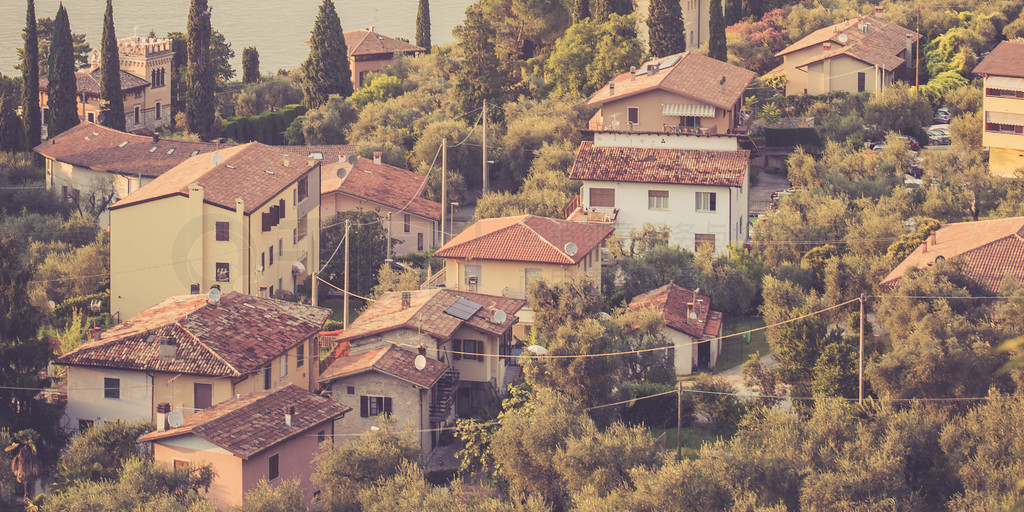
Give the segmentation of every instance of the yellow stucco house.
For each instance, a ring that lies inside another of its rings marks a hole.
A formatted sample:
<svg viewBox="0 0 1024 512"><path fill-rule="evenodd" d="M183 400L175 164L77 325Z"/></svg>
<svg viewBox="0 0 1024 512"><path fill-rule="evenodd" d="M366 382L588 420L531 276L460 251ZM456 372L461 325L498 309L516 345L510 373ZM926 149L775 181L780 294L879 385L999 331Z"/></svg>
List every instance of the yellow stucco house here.
<svg viewBox="0 0 1024 512"><path fill-rule="evenodd" d="M100 421L123 420L156 420L159 404L170 404L162 413L178 411L183 417L239 395L291 385L315 391L320 369L316 336L331 313L329 309L229 292L214 303L206 294L170 297L105 332L93 332L87 342L57 359L55 364L68 366L68 405L66 411L70 428L81 429Z"/></svg>
<svg viewBox="0 0 1024 512"><path fill-rule="evenodd" d="M984 119L983 145L989 147L989 167L992 174L1003 176L1016 176L1016 171L1024 168L1024 38L1000 43L972 72L984 76L983 121Z"/></svg>
<svg viewBox="0 0 1024 512"><path fill-rule="evenodd" d="M111 311L116 319L126 319L170 296L191 293L204 293L215 285L222 290L269 297L279 290L315 297L316 282L305 283L319 265L320 162L302 153L254 142L192 157L110 207L111 257Z"/></svg>
<svg viewBox="0 0 1024 512"><path fill-rule="evenodd" d="M783 68L787 79L786 95L805 94L816 95L840 91L851 92L878 92L890 86L895 80L904 79L913 84L915 46L921 36L915 32L880 18L881 10L876 8L876 15L856 18L814 31L776 54L783 59Z"/></svg>
<svg viewBox="0 0 1024 512"><path fill-rule="evenodd" d="M480 220L468 227L433 254L446 262L443 272L429 281L424 286L442 285L449 289L525 299L530 282L541 280L558 283L582 274L593 280L600 287L601 283L602 249L606 239L615 228L604 224L574 222L531 215L515 216ZM528 305L519 314L521 322L514 334L522 339L526 334L526 329L533 321L533 311Z"/></svg>

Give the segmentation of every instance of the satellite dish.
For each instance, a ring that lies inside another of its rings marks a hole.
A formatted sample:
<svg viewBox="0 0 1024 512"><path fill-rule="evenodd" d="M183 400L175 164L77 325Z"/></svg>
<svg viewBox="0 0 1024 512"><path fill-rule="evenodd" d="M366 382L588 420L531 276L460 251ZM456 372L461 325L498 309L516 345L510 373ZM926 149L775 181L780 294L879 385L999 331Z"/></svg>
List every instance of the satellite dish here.
<svg viewBox="0 0 1024 512"><path fill-rule="evenodd" d="M349 156L348 156L347 160L350 165L355 165L358 161L358 155L351 155Z"/></svg>
<svg viewBox="0 0 1024 512"><path fill-rule="evenodd" d="M97 124L102 124L105 120L105 113L102 112L98 114L99 115L95 118L97 119Z"/></svg>
<svg viewBox="0 0 1024 512"><path fill-rule="evenodd" d="M337 170L337 175L339 178L344 179L347 174L347 170L343 167L339 167L338 172Z"/></svg>
<svg viewBox="0 0 1024 512"><path fill-rule="evenodd" d="M691 311L689 314L689 319L694 320L698 319L697 318L697 316L696 312Z"/></svg>
<svg viewBox="0 0 1024 512"><path fill-rule="evenodd" d="M208 297L209 301L214 304L218 303L221 297L221 290L218 288L214 288L212 287L209 292Z"/></svg>
<svg viewBox="0 0 1024 512"><path fill-rule="evenodd" d="M525 350L536 356L541 356L545 355L549 351L545 347L538 345L530 345Z"/></svg>
<svg viewBox="0 0 1024 512"><path fill-rule="evenodd" d="M572 242L566 243L564 248L565 252L568 256L573 256L577 253L579 249L576 243Z"/></svg>
<svg viewBox="0 0 1024 512"><path fill-rule="evenodd" d="M212 162L214 165L218 165L223 161L222 157L219 153L215 151L212 156Z"/></svg>
<svg viewBox="0 0 1024 512"><path fill-rule="evenodd" d="M55 310L56 306L56 303L52 300L47 301L47 303L50 310Z"/></svg>
<svg viewBox="0 0 1024 512"><path fill-rule="evenodd" d="M427 361L425 356L421 354L416 356L414 360L414 365L417 370L423 370L426 366Z"/></svg>
<svg viewBox="0 0 1024 512"><path fill-rule="evenodd" d="M183 421L183 413L180 411L173 411L168 414L167 419L169 426L173 428L176 428L182 425Z"/></svg>
<svg viewBox="0 0 1024 512"><path fill-rule="evenodd" d="M847 35L845 34L839 34L838 39L841 44L845 44L847 43L849 39Z"/></svg>
<svg viewBox="0 0 1024 512"><path fill-rule="evenodd" d="M500 310L495 310L490 321L495 324L502 324L507 320L507 315L504 311Z"/></svg>

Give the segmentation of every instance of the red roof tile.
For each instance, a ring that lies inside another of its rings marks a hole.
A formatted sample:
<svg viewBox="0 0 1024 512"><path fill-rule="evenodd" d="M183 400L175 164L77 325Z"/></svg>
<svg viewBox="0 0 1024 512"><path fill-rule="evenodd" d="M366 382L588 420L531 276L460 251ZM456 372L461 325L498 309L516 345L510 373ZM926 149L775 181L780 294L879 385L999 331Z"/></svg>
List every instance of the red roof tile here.
<svg viewBox="0 0 1024 512"><path fill-rule="evenodd" d="M257 370L299 343L316 335L331 313L328 309L231 292L224 295L217 305L208 304L206 295L192 295L171 297L103 333L100 340L87 342L61 357L55 362L60 365L106 367L132 370L219 376L240 376ZM163 337L173 337L176 343L176 357L172 360L160 360L159 346Z"/></svg>
<svg viewBox="0 0 1024 512"><path fill-rule="evenodd" d="M352 409L329 398L316 395L294 385L289 385L282 388L254 393L225 401L187 417L181 426L161 432L152 432L141 437L138 442L152 442L189 434L194 435L230 452L236 457L247 459L345 414ZM285 422L285 408L294 407L295 413L290 427Z"/></svg>
<svg viewBox="0 0 1024 512"><path fill-rule="evenodd" d="M403 328L425 333L440 340L447 340L460 326L467 325L482 332L498 335L505 333L518 319L515 314L526 304L525 300L447 289L409 291L410 306L402 310L402 292L393 292L382 295L364 311L337 340L342 341L353 341L390 331ZM461 297L483 307L467 320L462 320L444 312ZM506 320L499 324L491 322L492 310L500 310L506 313Z"/></svg>
<svg viewBox="0 0 1024 512"><path fill-rule="evenodd" d="M833 48L828 56L846 54L870 64L879 64L890 70L905 61L897 56L900 52L906 49L906 39L909 34L915 41L921 37L915 32L898 25L873 16L865 16L844 21L815 31L777 53L776 56L784 56L796 51L831 41ZM819 56L808 61L798 64L798 68L821 59ZM860 31L859 26L863 23L871 24L866 32Z"/></svg>
<svg viewBox="0 0 1024 512"><path fill-rule="evenodd" d="M972 71L976 74L1024 78L1024 38L1010 41L1004 41L1000 43Z"/></svg>
<svg viewBox="0 0 1024 512"><path fill-rule="evenodd" d="M934 233L935 241L927 240L927 253L922 246L918 247L897 266L880 284L884 287L896 287L903 276L912 268L922 269L933 264L938 258L964 260L966 274L993 293L999 293L1005 276L1015 276L1019 281L1024 282L1024 216L999 219L949 224L942 227Z"/></svg>
<svg viewBox="0 0 1024 512"><path fill-rule="evenodd" d="M377 371L407 381L423 388L430 388L444 373L449 368L446 364L431 358L426 358L426 366L421 370L416 369L414 363L417 353L412 351L401 348L393 344L356 355L350 355L338 358L323 372L318 380L323 383L368 371Z"/></svg>
<svg viewBox="0 0 1024 512"><path fill-rule="evenodd" d="M751 152L743 150L735 151L616 147L596 146L590 141L583 141L579 149L569 177L574 180L672 184L705 185L739 187L743 186Z"/></svg>
<svg viewBox="0 0 1024 512"><path fill-rule="evenodd" d="M250 214L320 164L316 162L311 166L304 151L300 154L273 146L254 142L219 150L220 163L214 163L212 155L199 155L191 158L164 173L145 186L130 194L109 208L115 209L155 199L177 195L187 195L189 185L195 183L204 188L204 202L234 210L237 198L244 200L245 214ZM284 164L286 156L289 166Z"/></svg>
<svg viewBox="0 0 1024 512"><path fill-rule="evenodd" d="M507 261L532 262L573 265L578 263L615 230L607 225L582 223L529 215L486 219L475 222L433 254L442 258L468 258ZM570 242L576 243L577 249L576 254L570 255L565 252L565 245Z"/></svg>
<svg viewBox="0 0 1024 512"><path fill-rule="evenodd" d="M409 54L426 52L424 48L377 33L371 30L362 29L344 33L348 56L403 53Z"/></svg>
<svg viewBox="0 0 1024 512"><path fill-rule="evenodd" d="M440 219L441 204L421 197L427 183L427 176L386 164L375 164L373 160L358 156L356 162L353 166L345 162L338 162L323 166L321 172L321 194L338 192L398 210L403 210L422 217L434 220ZM339 177L339 171L344 171L344 177Z"/></svg>
<svg viewBox="0 0 1024 512"><path fill-rule="evenodd" d="M599 105L652 90L659 89L685 96L724 109L732 108L756 74L751 71L695 53L686 52L652 60L641 66L636 72L625 72L612 79L614 86L613 95L607 83L589 99L588 105ZM660 65L659 72L652 74L646 71L654 64ZM678 57L677 63L667 68L663 67Z"/></svg>
<svg viewBox="0 0 1024 512"><path fill-rule="evenodd" d="M152 138L122 132L88 122L83 122L33 148L35 152L47 158L97 171L135 176L156 177L188 159L193 153L200 154L214 151L218 146L213 143L192 142L160 139L154 142Z"/></svg>
<svg viewBox="0 0 1024 512"><path fill-rule="evenodd" d="M629 309L652 308L664 318L667 326L699 339L705 336L717 337L721 335L722 313L710 309L711 301L709 297L698 294L674 284L669 284L634 297L629 305ZM693 304L692 309L697 318L689 318L690 304Z"/></svg>

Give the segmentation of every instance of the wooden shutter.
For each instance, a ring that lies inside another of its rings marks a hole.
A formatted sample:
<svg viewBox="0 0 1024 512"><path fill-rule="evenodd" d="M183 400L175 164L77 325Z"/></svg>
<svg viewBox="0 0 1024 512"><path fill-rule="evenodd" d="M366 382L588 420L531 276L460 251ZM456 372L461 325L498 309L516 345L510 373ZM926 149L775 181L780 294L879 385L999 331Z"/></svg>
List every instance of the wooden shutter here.
<svg viewBox="0 0 1024 512"><path fill-rule="evenodd" d="M369 416L369 397L365 396L360 396L360 416L365 418Z"/></svg>
<svg viewBox="0 0 1024 512"><path fill-rule="evenodd" d="M212 406L212 384L194 383L194 407L197 409L205 409Z"/></svg>
<svg viewBox="0 0 1024 512"><path fill-rule="evenodd" d="M270 231L269 214L265 212L261 214L261 218L262 222L261 221L262 230L263 232Z"/></svg>
<svg viewBox="0 0 1024 512"><path fill-rule="evenodd" d="M285 200L281 199L279 203L278 210L280 219L284 219L285 217Z"/></svg>
<svg viewBox="0 0 1024 512"><path fill-rule="evenodd" d="M462 359L462 353L461 355L462 347L462 340L456 339L453 342L453 352L452 356L454 360L458 360Z"/></svg>
<svg viewBox="0 0 1024 512"><path fill-rule="evenodd" d="M590 188L589 206L596 207L615 207L615 189L607 188Z"/></svg>
<svg viewBox="0 0 1024 512"><path fill-rule="evenodd" d="M383 397L383 413L390 414L392 413L392 399L389 397Z"/></svg>

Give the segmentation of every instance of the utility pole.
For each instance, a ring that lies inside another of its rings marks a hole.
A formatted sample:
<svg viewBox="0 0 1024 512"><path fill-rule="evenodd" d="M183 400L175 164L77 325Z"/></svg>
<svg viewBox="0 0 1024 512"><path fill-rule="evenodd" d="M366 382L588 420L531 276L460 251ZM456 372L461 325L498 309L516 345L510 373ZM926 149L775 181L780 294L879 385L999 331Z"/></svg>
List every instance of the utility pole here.
<svg viewBox="0 0 1024 512"><path fill-rule="evenodd" d="M920 49L920 0L917 0L917 25L916 30L918 38L915 42L915 97L919 97L919 83Z"/></svg>
<svg viewBox="0 0 1024 512"><path fill-rule="evenodd" d="M864 366L863 362L864 358L864 308L865 296L862 292L860 296L860 308L859 329L860 333L859 340L859 398L858 400L859 404L863 404L864 390L863 376Z"/></svg>
<svg viewBox="0 0 1024 512"><path fill-rule="evenodd" d="M682 411L682 382L677 382L677 430L676 428L677 437L676 441L677 447L677 461L681 460L681 441Z"/></svg>
<svg viewBox="0 0 1024 512"><path fill-rule="evenodd" d="M445 137L442 141L442 169L441 192L441 221L440 225L441 235L441 243L442 247L446 243L445 224L445 213L447 202L447 188L446 184L447 178L447 140Z"/></svg>
<svg viewBox="0 0 1024 512"><path fill-rule="evenodd" d="M344 328L347 329L349 322L349 280L350 274L349 269L350 244L350 240L349 236L350 232L350 220L346 218L345 225L345 233L344 238L345 244L344 267L344 290L343 309L344 307L343 318Z"/></svg>
<svg viewBox="0 0 1024 512"><path fill-rule="evenodd" d="M488 165L487 148L487 102L485 98L483 102L482 121L483 125L482 136L482 194L487 194L489 187Z"/></svg>
<svg viewBox="0 0 1024 512"><path fill-rule="evenodd" d="M387 261L392 259L392 225L391 220L392 212L387 212L387 236L386 257Z"/></svg>

